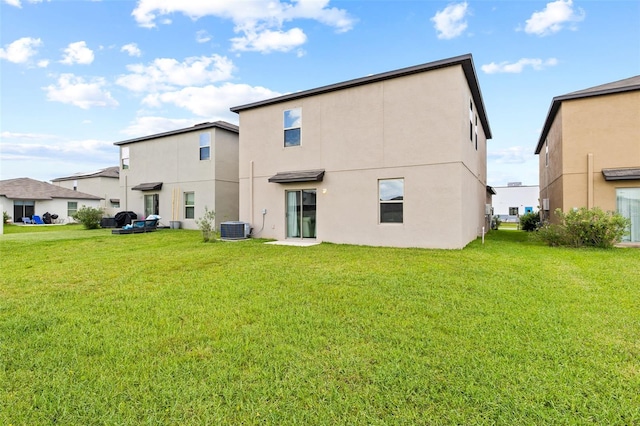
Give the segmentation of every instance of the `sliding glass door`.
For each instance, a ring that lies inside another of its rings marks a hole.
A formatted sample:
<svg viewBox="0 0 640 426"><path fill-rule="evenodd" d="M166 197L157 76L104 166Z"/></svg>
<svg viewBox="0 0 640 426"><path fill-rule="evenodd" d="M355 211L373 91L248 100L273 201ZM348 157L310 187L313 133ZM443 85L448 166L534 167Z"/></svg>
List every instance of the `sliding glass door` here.
<svg viewBox="0 0 640 426"><path fill-rule="evenodd" d="M629 233L623 237L623 241L640 242L640 188L619 188L616 190L617 206L617 212L631 220L631 225L629 229Z"/></svg>
<svg viewBox="0 0 640 426"><path fill-rule="evenodd" d="M286 191L286 238L316 238L316 189L304 190Z"/></svg>

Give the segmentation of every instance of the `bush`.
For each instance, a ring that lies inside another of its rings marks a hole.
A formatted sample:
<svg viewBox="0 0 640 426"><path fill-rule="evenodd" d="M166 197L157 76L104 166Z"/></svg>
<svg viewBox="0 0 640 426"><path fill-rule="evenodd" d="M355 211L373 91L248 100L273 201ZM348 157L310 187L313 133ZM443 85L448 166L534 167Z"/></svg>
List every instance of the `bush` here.
<svg viewBox="0 0 640 426"><path fill-rule="evenodd" d="M96 229L100 227L100 222L103 216L103 209L97 208L87 207L83 205L72 217L83 225L85 229Z"/></svg>
<svg viewBox="0 0 640 426"><path fill-rule="evenodd" d="M215 211L209 210L206 205L204 209L205 211L204 216L196 220L196 223L199 229L202 231L203 241L206 242L211 241L209 240L215 241L215 236L212 240L212 235L214 232Z"/></svg>
<svg viewBox="0 0 640 426"><path fill-rule="evenodd" d="M551 246L557 246L562 245L576 247L586 246L604 248L611 248L622 239L630 225L630 220L617 213L605 212L598 207L590 209L582 208L565 213L558 209L554 212L560 220L560 224L553 224L542 227L539 234L541 238Z"/></svg>
<svg viewBox="0 0 640 426"><path fill-rule="evenodd" d="M8 222L8 221L10 217L6 211L3 211L3 224L9 223Z"/></svg>
<svg viewBox="0 0 640 426"><path fill-rule="evenodd" d="M520 225L521 229L525 231L530 232L534 231L538 229L540 225L540 217L539 212L531 212L525 214L520 217Z"/></svg>
<svg viewBox="0 0 640 426"><path fill-rule="evenodd" d="M499 227L502 221L501 220L499 216L496 215L492 217L491 224L491 229L495 230L499 229Z"/></svg>

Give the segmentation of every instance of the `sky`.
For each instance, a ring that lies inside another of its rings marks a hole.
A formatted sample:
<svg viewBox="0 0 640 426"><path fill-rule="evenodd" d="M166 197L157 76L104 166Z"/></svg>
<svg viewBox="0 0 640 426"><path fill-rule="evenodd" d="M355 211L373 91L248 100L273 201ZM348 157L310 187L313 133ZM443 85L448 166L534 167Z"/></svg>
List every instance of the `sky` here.
<svg viewBox="0 0 640 426"><path fill-rule="evenodd" d="M533 154L553 97L640 74L640 0L567 0L543 1L491 0L452 2L424 0L107 0L0 0L0 179L27 177L43 181L118 165L119 155L114 142L192 126L198 123L220 120L238 124L238 116L228 108L285 94L471 53L493 137L488 143L487 184L504 187L510 182L538 185L538 157Z"/></svg>

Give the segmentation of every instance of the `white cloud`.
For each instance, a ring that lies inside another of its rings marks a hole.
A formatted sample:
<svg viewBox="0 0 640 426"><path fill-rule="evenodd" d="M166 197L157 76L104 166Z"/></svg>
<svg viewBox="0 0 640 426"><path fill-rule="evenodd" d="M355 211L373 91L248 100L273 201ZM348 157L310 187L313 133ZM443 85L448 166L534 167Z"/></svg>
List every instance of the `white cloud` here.
<svg viewBox="0 0 640 426"><path fill-rule="evenodd" d="M265 30L258 32L251 30L244 31L244 36L231 39L232 45L232 50L239 51L256 51L264 53L269 53L273 51L287 52L305 43L308 38L300 28L294 28L286 32L279 30L277 31Z"/></svg>
<svg viewBox="0 0 640 426"><path fill-rule="evenodd" d="M230 79L234 68L233 62L228 58L216 55L186 58L182 63L170 58L158 58L148 65L137 64L126 67L132 73L118 77L116 83L135 92L140 92L162 90L170 90L181 87L206 84Z"/></svg>
<svg viewBox="0 0 640 426"><path fill-rule="evenodd" d="M8 60L9 62L18 63L27 63L31 57L37 54L36 48L42 45L42 42L40 38L23 37L5 46L7 48L0 48L0 58Z"/></svg>
<svg viewBox="0 0 640 426"><path fill-rule="evenodd" d="M582 9L574 10L572 0L556 0L558 1L548 3L543 11L533 13L530 19L526 20L525 31L527 33L543 36L558 32L563 28L565 24L569 24L575 30L575 23L582 21L586 15Z"/></svg>
<svg viewBox="0 0 640 426"><path fill-rule="evenodd" d="M304 43L307 39L299 28L287 31L282 30L284 23L299 19L307 19L314 20L335 28L337 32L348 32L356 22L345 10L329 7L329 0L299 0L292 2L277 0L255 0L250 2L221 0L197 1L171 0L140 0L132 14L140 26L150 28L155 27L158 19L163 16L179 12L194 20L206 16L214 16L232 21L235 25L235 32L241 35L231 41L238 50L257 50L262 47L262 52L287 51L301 44L290 45L294 43Z"/></svg>
<svg viewBox="0 0 640 426"><path fill-rule="evenodd" d="M45 68L49 66L50 61L45 59L46 60L41 60L37 62L37 66L40 68Z"/></svg>
<svg viewBox="0 0 640 426"><path fill-rule="evenodd" d="M480 69L487 74L504 73L521 73L527 65L536 70L542 70L547 67L558 65L558 60L555 58L550 58L546 60L535 58L523 58L514 63L502 62L498 64L493 62L489 64L482 65Z"/></svg>
<svg viewBox="0 0 640 426"><path fill-rule="evenodd" d="M177 91L151 94L144 98L143 103L151 107L159 107L163 104L171 104L187 110L199 116L206 117L235 117L229 111L229 107L244 104L279 96L281 94L265 88L239 84L226 83L220 86L209 85L202 87L187 87Z"/></svg>
<svg viewBox="0 0 640 426"><path fill-rule="evenodd" d="M77 106L83 109L88 109L92 107L113 107L119 104L111 95L108 91L102 90L106 83L103 78L96 78L88 82L83 79L72 74L62 74L59 78L56 85L51 85L43 88L47 93L47 99L49 100Z"/></svg>
<svg viewBox="0 0 640 426"><path fill-rule="evenodd" d="M82 41L70 43L66 49L64 49L64 57L60 62L64 64L70 65L75 64L91 64L94 59L94 55L93 51L86 46L86 42Z"/></svg>
<svg viewBox="0 0 640 426"><path fill-rule="evenodd" d="M205 30L201 30L196 33L196 42L201 43L205 43L211 40L212 38L210 34Z"/></svg>
<svg viewBox="0 0 640 426"><path fill-rule="evenodd" d="M154 134L170 131L183 128L189 127L202 122L202 119L172 119L163 117L151 116L145 116L141 117L138 117L127 127L120 132L131 137L137 137Z"/></svg>
<svg viewBox="0 0 640 426"><path fill-rule="evenodd" d="M12 6L16 7L21 8L22 6L21 0L4 0L5 3ZM44 0L28 0L29 3L40 3ZM51 0L46 0L49 1Z"/></svg>
<svg viewBox="0 0 640 426"><path fill-rule="evenodd" d="M441 11L437 12L431 19L437 32L437 37L440 39L452 39L462 34L467 27L467 23L465 19L468 13L468 4L464 1L463 3L451 4Z"/></svg>
<svg viewBox="0 0 640 426"><path fill-rule="evenodd" d="M129 56L133 56L140 57L141 55L141 51L138 47L136 43L131 43L124 45L121 47L121 51L129 54Z"/></svg>
<svg viewBox="0 0 640 426"><path fill-rule="evenodd" d="M515 146L500 150L490 150L487 154L487 159L498 164L522 164L535 157L532 151L531 147Z"/></svg>

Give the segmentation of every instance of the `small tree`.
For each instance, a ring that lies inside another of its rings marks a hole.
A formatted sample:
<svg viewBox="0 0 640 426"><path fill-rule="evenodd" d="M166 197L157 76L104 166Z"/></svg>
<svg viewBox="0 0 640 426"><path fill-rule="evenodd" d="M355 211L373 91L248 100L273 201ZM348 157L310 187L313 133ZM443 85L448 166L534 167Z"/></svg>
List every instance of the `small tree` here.
<svg viewBox="0 0 640 426"><path fill-rule="evenodd" d="M100 227L100 222L103 216L103 209L97 208L87 207L83 205L73 216L72 214L73 219L79 222L83 225L85 229L96 229Z"/></svg>
<svg viewBox="0 0 640 426"><path fill-rule="evenodd" d="M495 230L499 229L500 226L502 222L499 216L497 215L496 215L492 217L491 224L491 229Z"/></svg>
<svg viewBox="0 0 640 426"><path fill-rule="evenodd" d="M5 211L3 211L3 224L9 223L8 222L9 218L10 218L7 212Z"/></svg>
<svg viewBox="0 0 640 426"><path fill-rule="evenodd" d="M209 210L207 206L203 209L205 210L204 215L196 220L196 224L202 233L203 241L206 242L212 240L212 235L215 230L215 213L213 210ZM215 241L214 237L212 241Z"/></svg>
<svg viewBox="0 0 640 426"><path fill-rule="evenodd" d="M526 213L520 217L520 228L525 231L530 232L537 230L540 224L540 217L538 212L530 212Z"/></svg>
<svg viewBox="0 0 640 426"><path fill-rule="evenodd" d="M597 206L589 210L585 207L565 213L558 209L554 212L560 220L559 224L545 225L541 230L540 237L550 245L563 245L576 247L587 246L603 248L610 248L620 241L627 231L631 221L618 213L605 212Z"/></svg>

